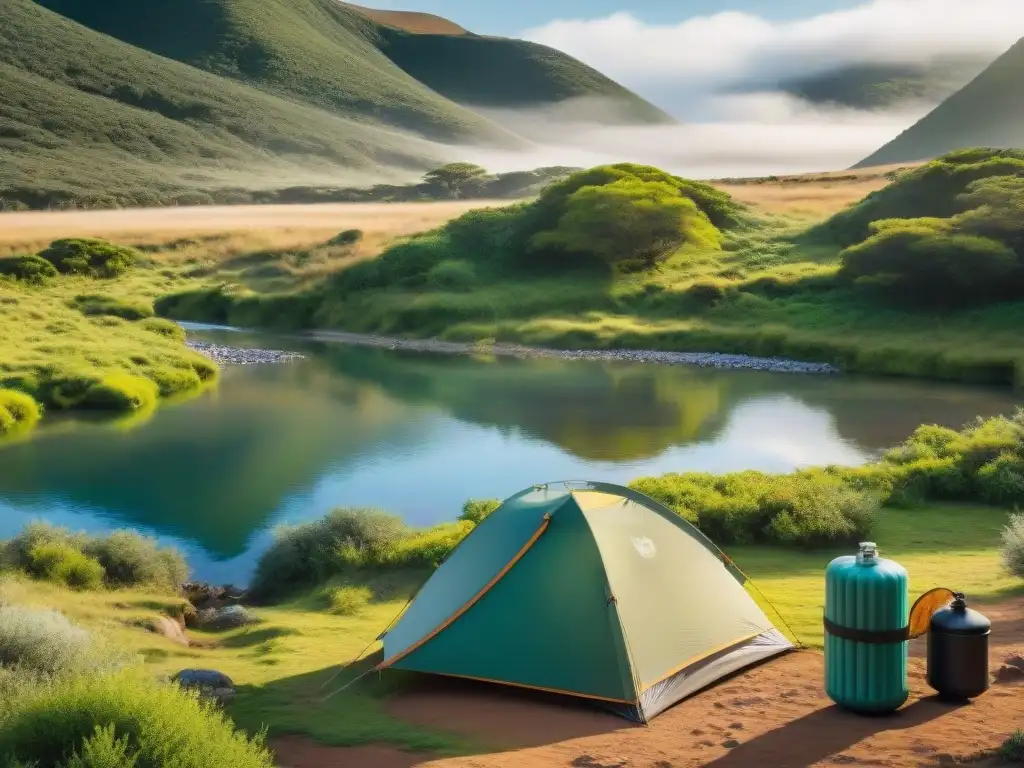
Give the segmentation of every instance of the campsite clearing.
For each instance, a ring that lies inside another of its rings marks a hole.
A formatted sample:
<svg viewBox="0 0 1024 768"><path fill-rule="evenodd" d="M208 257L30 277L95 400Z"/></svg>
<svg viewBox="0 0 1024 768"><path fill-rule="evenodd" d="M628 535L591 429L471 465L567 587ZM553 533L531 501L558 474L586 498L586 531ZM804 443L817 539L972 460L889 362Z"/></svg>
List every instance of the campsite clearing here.
<svg viewBox="0 0 1024 768"><path fill-rule="evenodd" d="M543 704L510 689L464 683L453 687L435 678L396 672L325 699L366 666L343 670L395 617L424 575L391 571L367 580L376 597L361 611L345 617L326 612L319 590L285 604L255 608L260 625L216 634L190 631L191 648L137 628L139 621L172 609L177 599L134 591L73 593L46 583L16 580L0 585L0 592L12 602L56 608L75 621L142 655L154 674L169 674L187 667L215 668L235 679L239 694L229 709L238 723L254 731L267 724L283 768L312 765L375 768L422 765L464 768L471 766L627 766L631 768L701 765L722 757L727 765L809 766L783 751L795 744L814 750L820 762L851 754L897 766L925 764L942 751L959 756L994 746L1024 722L1024 697L1019 689L996 688L972 705L955 712L930 703L914 704L925 692L918 665L912 683L916 698L904 708L906 719L868 720L837 715L823 695L821 657L815 650L785 655L706 690L661 714L648 729L636 729L620 717L599 714L586 707ZM1002 572L997 545L1007 511L972 506L950 505L906 510L882 509L874 536L882 553L908 568L912 598L936 585L960 589L995 624L994 666L1010 652L1024 653L1024 602L1020 582ZM770 547L749 547L728 551L809 647L820 646L824 568L837 551L804 552ZM731 740L741 744L731 752L721 744ZM782 629L774 611L765 614Z"/></svg>

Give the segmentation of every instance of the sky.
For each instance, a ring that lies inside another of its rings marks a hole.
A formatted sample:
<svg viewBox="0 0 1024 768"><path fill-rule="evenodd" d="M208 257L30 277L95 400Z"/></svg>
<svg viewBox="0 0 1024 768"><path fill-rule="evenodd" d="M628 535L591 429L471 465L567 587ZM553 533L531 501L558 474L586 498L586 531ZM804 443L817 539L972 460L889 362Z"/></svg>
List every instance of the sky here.
<svg viewBox="0 0 1024 768"><path fill-rule="evenodd" d="M659 106L680 121L679 127L652 129L643 135L589 126L585 134L577 127L565 132L564 142L547 146L537 164L569 164L567 149L587 151L571 165L624 159L660 165L678 173L703 176L769 174L841 169L856 163L912 125L936 105L929 103L904 104L895 109L869 111L813 106L780 92L779 81L860 65L889 64L926 64L937 56L966 55L978 62L978 71L1024 35L1024 0L516 0L510 4L475 0L361 0L365 5L438 13L477 33L505 35L542 43L574 56ZM535 117L547 135L558 136L556 117L549 112ZM521 121L535 116L520 113L509 116Z"/></svg>
<svg viewBox="0 0 1024 768"><path fill-rule="evenodd" d="M599 18L626 10L646 23L657 24L677 22L684 18L715 13L723 8L752 13L771 19L784 20L858 5L857 0L734 0L727 2L720 0L516 0L512 2L498 2L494 0L353 0L358 3L373 8L426 12L446 17L479 34L516 36L524 30L542 25L556 19Z"/></svg>

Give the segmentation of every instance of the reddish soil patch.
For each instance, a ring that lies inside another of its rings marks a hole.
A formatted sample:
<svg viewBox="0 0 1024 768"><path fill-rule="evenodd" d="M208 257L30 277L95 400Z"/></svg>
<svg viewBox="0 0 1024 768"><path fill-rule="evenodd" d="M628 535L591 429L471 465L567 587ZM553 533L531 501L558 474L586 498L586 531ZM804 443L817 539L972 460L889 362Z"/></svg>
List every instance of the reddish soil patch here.
<svg viewBox="0 0 1024 768"><path fill-rule="evenodd" d="M497 746L496 752L459 758L433 759L383 747L348 749L323 747L301 738L274 741L280 765L290 768L571 768L745 768L756 765L777 768L848 765L901 768L948 763L995 748L1013 731L1024 724L1024 682L996 684L984 695L964 705L939 702L925 682L924 638L911 644L910 700L897 714L883 717L862 717L840 710L823 694L823 656L812 652L795 652L754 668L684 701L644 727L567 702L539 697L504 688L426 678L422 689L396 698L389 709L394 716L417 725L460 733ZM1024 598L980 609L993 620L991 667L994 673L1010 655L1024 653Z"/></svg>

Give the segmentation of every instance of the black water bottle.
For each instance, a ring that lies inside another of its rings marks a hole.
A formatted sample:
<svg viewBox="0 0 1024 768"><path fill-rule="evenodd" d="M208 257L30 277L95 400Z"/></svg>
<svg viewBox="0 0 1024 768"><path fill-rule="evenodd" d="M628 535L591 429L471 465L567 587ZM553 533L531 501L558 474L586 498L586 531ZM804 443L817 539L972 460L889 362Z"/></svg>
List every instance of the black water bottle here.
<svg viewBox="0 0 1024 768"><path fill-rule="evenodd" d="M989 641L991 621L982 614L967 607L963 593L954 593L953 602L934 613L931 619L927 643L927 679L929 686L936 690L941 698L951 700L963 700L973 698L985 692L989 686Z"/></svg>

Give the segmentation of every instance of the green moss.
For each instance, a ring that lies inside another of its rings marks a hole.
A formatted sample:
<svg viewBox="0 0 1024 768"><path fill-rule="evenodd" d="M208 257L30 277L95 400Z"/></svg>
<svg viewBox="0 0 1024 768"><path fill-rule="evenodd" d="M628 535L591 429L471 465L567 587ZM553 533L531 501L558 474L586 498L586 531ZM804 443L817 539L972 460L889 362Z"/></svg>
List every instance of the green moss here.
<svg viewBox="0 0 1024 768"><path fill-rule="evenodd" d="M101 239L82 238L56 240L38 255L49 262L62 274L77 275L98 278L112 278L123 274L138 263L140 255L135 249L110 243ZM102 303L102 297L88 296L82 298L84 307L96 307Z"/></svg>
<svg viewBox="0 0 1024 768"><path fill-rule="evenodd" d="M32 284L44 284L49 280L58 276L58 271L50 262L34 254L24 254L0 258L0 276L5 276Z"/></svg>

